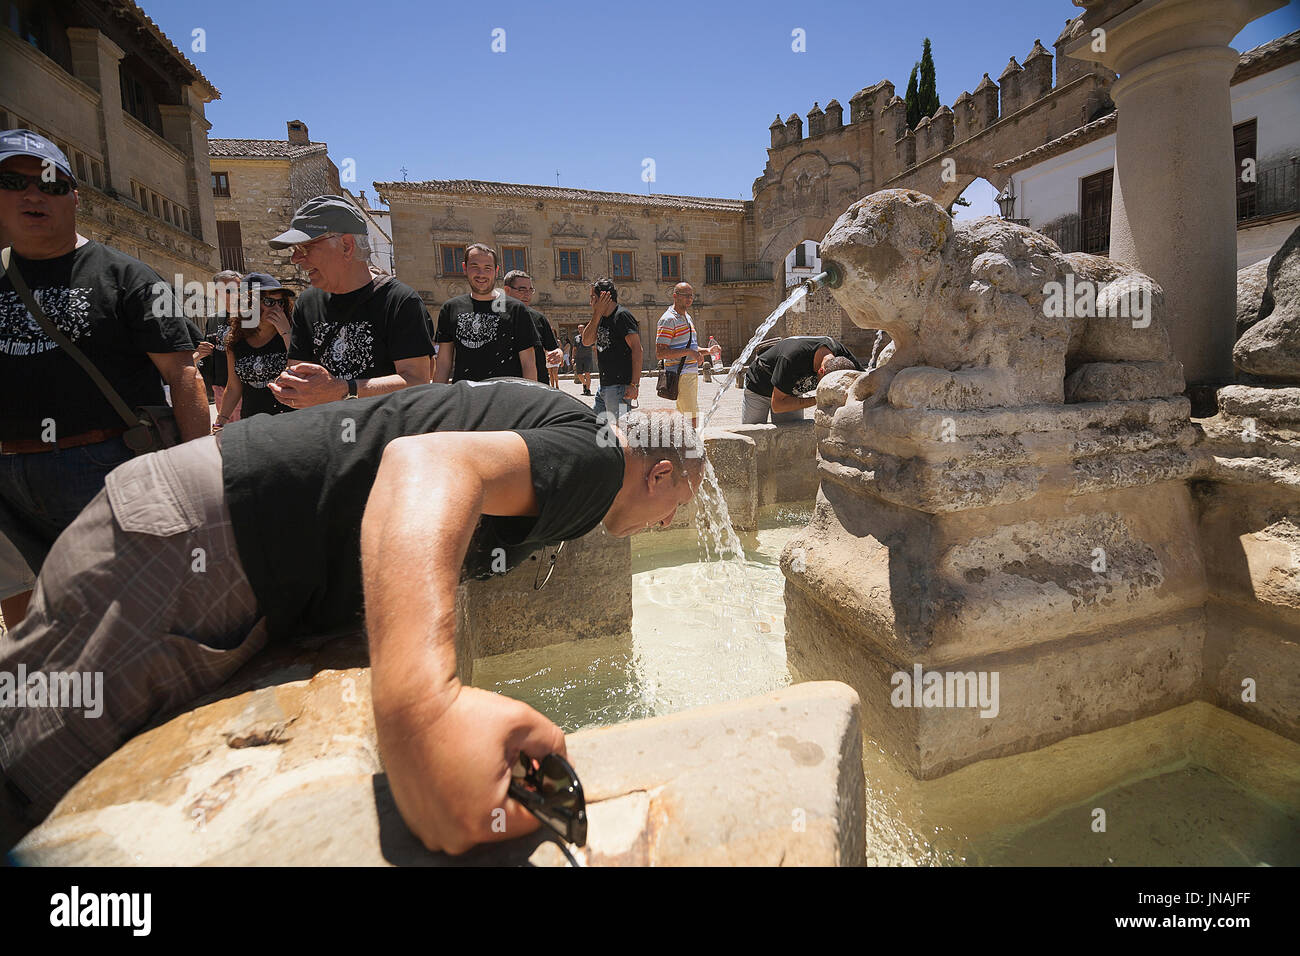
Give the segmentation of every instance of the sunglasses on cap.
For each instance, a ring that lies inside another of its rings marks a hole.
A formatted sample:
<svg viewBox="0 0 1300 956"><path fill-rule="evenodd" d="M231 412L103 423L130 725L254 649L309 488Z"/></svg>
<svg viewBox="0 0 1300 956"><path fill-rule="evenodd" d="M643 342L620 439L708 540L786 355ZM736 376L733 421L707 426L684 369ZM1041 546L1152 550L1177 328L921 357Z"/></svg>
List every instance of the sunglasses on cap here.
<svg viewBox="0 0 1300 956"><path fill-rule="evenodd" d="M6 171L0 173L0 189L15 191L25 191L30 183L35 183L40 192L48 195L63 196L72 191L72 185L68 180L58 179L51 181L44 179L40 176L31 176L16 172Z"/></svg>
<svg viewBox="0 0 1300 956"><path fill-rule="evenodd" d="M540 760L534 769L533 759L521 752L519 765L514 769L509 787L509 795L524 806L542 823L566 841L580 847L586 845L587 821L582 787L571 765L559 754L549 754Z"/></svg>

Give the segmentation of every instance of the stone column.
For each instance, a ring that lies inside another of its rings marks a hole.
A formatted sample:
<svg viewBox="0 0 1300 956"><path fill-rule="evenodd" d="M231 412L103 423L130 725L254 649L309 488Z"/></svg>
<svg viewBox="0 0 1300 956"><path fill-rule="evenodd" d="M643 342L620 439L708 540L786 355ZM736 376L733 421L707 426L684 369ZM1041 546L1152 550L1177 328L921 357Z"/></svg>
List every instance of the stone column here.
<svg viewBox="0 0 1300 956"><path fill-rule="evenodd" d="M123 197L131 197L132 192L128 169L115 160L125 155L125 129L123 121L119 64L125 52L95 28L77 28L67 29L72 55L74 75L97 91L101 97L100 111L101 125L100 145L103 156L107 188L114 190Z"/></svg>
<svg viewBox="0 0 1300 956"><path fill-rule="evenodd" d="M1213 385L1231 380L1235 305L1236 237L1230 80L1239 56L1227 43L1250 21L1284 5L1283 0L1121 0L1073 0L1086 9L1081 35L1064 49L1069 56L1100 62L1121 75L1110 91L1118 111L1110 244L1110 258L1130 263L1163 286L1168 307L1170 344L1184 367L1195 414L1213 413Z"/></svg>
<svg viewBox="0 0 1300 956"><path fill-rule="evenodd" d="M184 88L185 105L160 105L166 139L189 157L190 165L187 175L189 190L189 206L194 235L204 241L215 250L216 242L215 212L211 187L210 163L207 142L207 133L212 125L205 119L204 102L193 83Z"/></svg>

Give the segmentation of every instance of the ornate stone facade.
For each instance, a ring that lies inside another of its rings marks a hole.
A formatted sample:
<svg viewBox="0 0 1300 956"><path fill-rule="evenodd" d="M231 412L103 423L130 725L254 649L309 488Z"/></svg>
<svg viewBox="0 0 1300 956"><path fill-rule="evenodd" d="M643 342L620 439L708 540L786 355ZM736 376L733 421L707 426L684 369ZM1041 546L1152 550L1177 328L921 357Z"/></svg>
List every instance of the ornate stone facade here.
<svg viewBox="0 0 1300 956"><path fill-rule="evenodd" d="M169 280L178 273L186 280L207 280L216 260L216 229L209 183L205 106L221 94L134 3L117 0L79 0L69 4L33 5L27 19L35 40L27 43L5 25L0 25L0 128L28 127L53 139L68 156L79 181L78 231L147 263ZM124 100L123 82L132 86Z"/></svg>

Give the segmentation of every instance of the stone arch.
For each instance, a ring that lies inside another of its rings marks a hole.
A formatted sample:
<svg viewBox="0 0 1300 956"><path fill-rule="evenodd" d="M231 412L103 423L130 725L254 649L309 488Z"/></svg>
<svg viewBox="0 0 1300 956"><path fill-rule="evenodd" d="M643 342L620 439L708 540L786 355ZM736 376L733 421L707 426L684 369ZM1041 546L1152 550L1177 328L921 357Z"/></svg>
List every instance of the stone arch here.
<svg viewBox="0 0 1300 956"><path fill-rule="evenodd" d="M971 207L953 206L950 213L955 221L960 221L986 215L999 215L999 209L995 201L1001 191L988 180L981 176L972 179L958 197L972 201Z"/></svg>

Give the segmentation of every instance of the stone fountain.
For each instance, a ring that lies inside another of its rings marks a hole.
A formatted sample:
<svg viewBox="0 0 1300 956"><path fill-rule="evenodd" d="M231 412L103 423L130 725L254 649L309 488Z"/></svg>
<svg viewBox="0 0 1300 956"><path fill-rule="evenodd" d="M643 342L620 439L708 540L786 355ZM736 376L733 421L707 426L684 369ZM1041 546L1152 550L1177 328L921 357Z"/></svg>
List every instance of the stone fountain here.
<svg viewBox="0 0 1300 956"><path fill-rule="evenodd" d="M1202 697L1207 587L1196 509L1188 482L1208 465L1169 340L1163 292L1149 278L1117 262L1084 254L1063 254L1053 242L1024 227L992 217L956 224L934 200L914 191L886 190L859 200L839 218L820 247L838 283L832 293L857 326L888 331L896 346L892 358L870 373L837 372L821 382L816 415L820 484L813 522L785 551L788 660L802 679L844 679L861 695L864 728L921 778L937 776L977 760L1034 749L1063 738L1124 723ZM992 691L996 700L978 703L976 690Z"/></svg>

